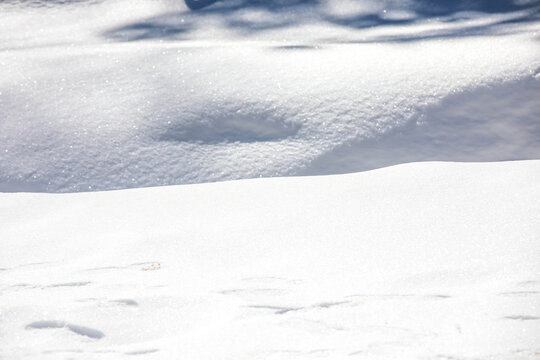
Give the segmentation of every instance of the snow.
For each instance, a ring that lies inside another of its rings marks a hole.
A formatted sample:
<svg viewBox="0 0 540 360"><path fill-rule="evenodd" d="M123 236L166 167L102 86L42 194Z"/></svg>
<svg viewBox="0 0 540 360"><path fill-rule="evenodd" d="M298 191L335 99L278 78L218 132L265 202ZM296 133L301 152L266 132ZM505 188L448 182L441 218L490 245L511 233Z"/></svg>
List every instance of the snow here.
<svg viewBox="0 0 540 360"><path fill-rule="evenodd" d="M505 112L536 134L540 131L538 119L538 88L536 76L540 63L534 8L492 14L458 11L436 17L424 16L415 6L361 1L294 2L270 5L239 6L232 0L219 3L204 12L188 12L180 2L111 0L106 2L54 3L39 8L8 1L0 13L0 112L4 120L0 124L0 190L13 191L69 192L194 183L261 177L359 171L388 165L389 159L368 159L354 150L369 141L381 141L421 122L443 129L437 119L455 117L455 96L465 99L490 92L484 106L466 105L465 111L485 122L492 118L500 98L514 83L529 100L525 110L511 106ZM411 149L402 154L406 161L436 160L488 161L539 158L539 142L523 141L521 137L497 133L498 143L464 121L431 137L439 154L425 149ZM459 133L477 133L472 142L487 145L454 157L452 133L456 127ZM352 159L339 166L325 159L340 157L351 147L345 157Z"/></svg>
<svg viewBox="0 0 540 360"><path fill-rule="evenodd" d="M180 0L8 0L0 3L0 359L312 359L390 359L487 360L538 359L540 352L540 186L540 86L539 9L537 1L325 0L225 0L193 13Z"/></svg>
<svg viewBox="0 0 540 360"><path fill-rule="evenodd" d="M1 356L7 358L121 358L126 354L144 354L144 358L168 359L182 357L201 359L384 358L420 359L425 358L536 359L538 352L540 277L538 232L540 228L540 161L496 163L414 163L349 175L263 179L106 192L66 194L0 193L2 253Z"/></svg>

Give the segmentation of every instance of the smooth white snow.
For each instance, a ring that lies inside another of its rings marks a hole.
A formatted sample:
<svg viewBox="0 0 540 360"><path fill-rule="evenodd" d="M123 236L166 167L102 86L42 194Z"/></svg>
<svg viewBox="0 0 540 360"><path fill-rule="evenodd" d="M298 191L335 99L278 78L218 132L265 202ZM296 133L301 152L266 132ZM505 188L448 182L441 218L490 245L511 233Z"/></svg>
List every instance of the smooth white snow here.
<svg viewBox="0 0 540 360"><path fill-rule="evenodd" d="M73 194L0 194L1 282L0 311L0 357L8 359L39 358L120 359L137 353L148 359L308 359L312 358L351 359L536 359L539 353L540 313L540 186L540 161L496 163L415 163L350 175L246 180L209 184Z"/></svg>

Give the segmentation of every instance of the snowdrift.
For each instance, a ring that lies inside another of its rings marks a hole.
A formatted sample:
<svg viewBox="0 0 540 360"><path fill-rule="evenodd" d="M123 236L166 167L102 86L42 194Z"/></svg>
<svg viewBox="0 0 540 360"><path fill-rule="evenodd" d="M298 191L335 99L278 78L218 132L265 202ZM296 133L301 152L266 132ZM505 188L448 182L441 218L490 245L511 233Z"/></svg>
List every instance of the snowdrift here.
<svg viewBox="0 0 540 360"><path fill-rule="evenodd" d="M469 8L448 3L426 6L425 2L333 1L222 1L201 12L189 12L181 1L112 0L72 2L1 2L0 8L0 191L76 192L204 182L245 178L361 171L406 161L436 160L485 161L532 159L540 157L538 112L540 53L536 37L538 8L529 2L503 7L500 2L470 2L479 6ZM501 115L500 100L512 96ZM398 143L415 145L389 147L403 131ZM375 144L382 144L374 154L367 150Z"/></svg>

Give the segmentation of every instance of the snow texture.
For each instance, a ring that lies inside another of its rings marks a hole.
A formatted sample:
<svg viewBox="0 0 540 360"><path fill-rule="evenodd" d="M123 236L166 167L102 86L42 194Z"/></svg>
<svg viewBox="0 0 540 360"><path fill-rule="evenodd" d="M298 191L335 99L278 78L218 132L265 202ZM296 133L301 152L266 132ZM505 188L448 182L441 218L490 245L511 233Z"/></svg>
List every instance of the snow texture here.
<svg viewBox="0 0 540 360"><path fill-rule="evenodd" d="M537 359L539 354L540 312L540 244L538 240L540 225L540 160L502 163L414 163L349 175L263 179L106 192L67 194L0 194L0 237L2 241L0 281L0 357L8 359L121 359L136 354L145 359L396 359Z"/></svg>
<svg viewBox="0 0 540 360"><path fill-rule="evenodd" d="M265 359L534 360L540 356L540 91L539 2L535 0L224 0L197 11L189 11L181 0L5 0L0 3L0 359Z"/></svg>
<svg viewBox="0 0 540 360"><path fill-rule="evenodd" d="M0 190L63 192L119 189L135 187L193 183L246 178L361 171L407 161L434 160L474 161L532 159L540 157L538 112L540 55L536 2L474 1L470 2L386 1L222 1L199 12L189 12L180 1L112 0L108 1L8 1L0 4Z"/></svg>

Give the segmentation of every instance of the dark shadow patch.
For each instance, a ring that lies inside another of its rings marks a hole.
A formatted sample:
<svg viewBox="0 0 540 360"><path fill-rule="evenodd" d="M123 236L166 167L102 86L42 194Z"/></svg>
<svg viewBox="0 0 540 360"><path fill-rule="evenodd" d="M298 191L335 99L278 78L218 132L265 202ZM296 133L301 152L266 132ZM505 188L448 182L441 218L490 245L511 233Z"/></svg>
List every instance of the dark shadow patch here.
<svg viewBox="0 0 540 360"><path fill-rule="evenodd" d="M287 28L315 22L325 23L358 30L379 27L399 26L437 21L443 23L454 23L472 17L480 17L485 15L514 13L525 11L521 15L511 19L503 19L488 24L471 27L464 26L414 35L398 35L359 41L360 42L376 42L387 41L398 42L455 37L490 35L497 35L498 26L510 23L539 21L540 17L540 1L531 1L518 3L505 0L452 0L448 1L428 0L412 0L405 5L395 2L388 4L384 11L375 10L371 13L337 15L328 12L323 1L317 0L227 0L215 2L210 0L190 1L197 7L199 3L211 2L212 6L193 12L180 11L167 13L105 32L104 36L119 41L133 41L149 39L188 39L190 34L204 23L205 18L213 18L229 29L241 35L249 36L254 33ZM411 15L404 18L389 16L392 12L407 11ZM257 16L244 16L251 11Z"/></svg>
<svg viewBox="0 0 540 360"><path fill-rule="evenodd" d="M192 10L197 10L211 5L218 1L219 0L185 0L185 4Z"/></svg>
<svg viewBox="0 0 540 360"><path fill-rule="evenodd" d="M266 141L276 141L295 136L298 132L301 126L299 124L272 117L268 114L244 113L237 112L233 113L226 112L222 114L212 114L206 121L200 122L193 121L185 122L180 121L169 124L167 128L159 138L160 141L183 142L208 143L239 142L244 143ZM204 118L204 114L200 117Z"/></svg>
<svg viewBox="0 0 540 360"><path fill-rule="evenodd" d="M120 305L127 306L131 306L136 307L140 305L134 300L130 299L119 299L117 300L113 300L110 302L116 303Z"/></svg>
<svg viewBox="0 0 540 360"><path fill-rule="evenodd" d="M316 304L313 305L312 308L321 308L326 309L337 306L349 303L350 302L345 301L341 301L339 302L324 302Z"/></svg>
<svg viewBox="0 0 540 360"><path fill-rule="evenodd" d="M281 315L290 312L298 311L303 309L305 308L299 307L283 307L279 306L263 305L250 305L249 308L261 309L265 309L274 311L275 314Z"/></svg>
<svg viewBox="0 0 540 360"><path fill-rule="evenodd" d="M173 38L178 39L179 35L186 33L190 30L190 27L182 23L172 22L166 22L164 23L158 18L125 26L108 31L104 35L109 38L119 41L135 41L157 39L166 39Z"/></svg>
<svg viewBox="0 0 540 360"><path fill-rule="evenodd" d="M426 295L425 298L432 299L440 300L449 299L453 297L449 295L438 294L435 294L431 295Z"/></svg>
<svg viewBox="0 0 540 360"><path fill-rule="evenodd" d="M274 50L281 51L304 51L315 50L319 50L323 47L312 45L304 45L299 44L295 45L288 45L276 46L270 47Z"/></svg>
<svg viewBox="0 0 540 360"><path fill-rule="evenodd" d="M142 350L138 350L124 353L127 355L144 355L154 353L160 351L157 349L146 349Z"/></svg>
<svg viewBox="0 0 540 360"><path fill-rule="evenodd" d="M26 327L27 330L32 329L60 329L64 328L69 330L80 336L85 336L94 339L100 339L104 337L104 333L98 330L87 327L71 324L67 322L63 321L49 320L44 321L39 321L28 324Z"/></svg>

